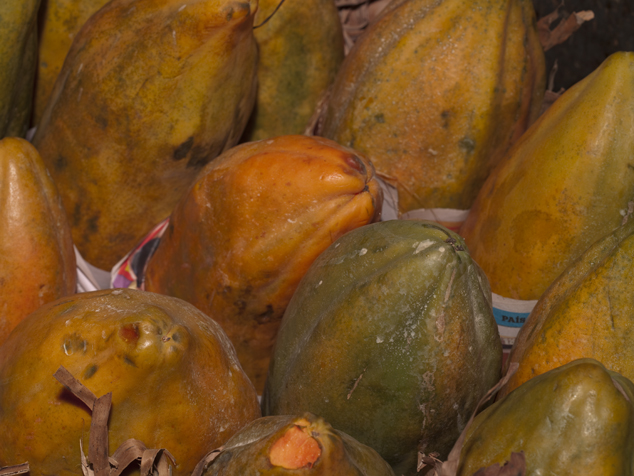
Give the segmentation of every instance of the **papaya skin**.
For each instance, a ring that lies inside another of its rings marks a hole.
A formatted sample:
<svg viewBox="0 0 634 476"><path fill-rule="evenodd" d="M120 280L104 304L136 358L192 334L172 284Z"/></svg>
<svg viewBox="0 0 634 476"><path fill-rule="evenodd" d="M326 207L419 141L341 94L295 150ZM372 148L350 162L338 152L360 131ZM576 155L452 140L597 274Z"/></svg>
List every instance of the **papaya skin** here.
<svg viewBox="0 0 634 476"><path fill-rule="evenodd" d="M604 476L632 476L632 455L634 451L634 384L618 373L609 371L599 362L593 359L579 359L545 373L531 380L477 415L467 432L457 476L472 476L478 469L498 463L502 465L510 459L511 452L524 452L526 464L526 475L542 474Z"/></svg>
<svg viewBox="0 0 634 476"><path fill-rule="evenodd" d="M306 476L310 475L373 476L395 476L390 467L373 449L360 443L343 432L336 430L322 418L310 413L298 415L261 417L247 425L224 445L219 455L204 472L203 476L238 476L254 474L265 476ZM281 446L286 446L290 460L276 456ZM300 448L294 447L291 439L302 440L305 444ZM311 447L308 452L306 446Z"/></svg>
<svg viewBox="0 0 634 476"><path fill-rule="evenodd" d="M508 149L538 116L545 87L545 69L542 49L537 37L533 3L525 0L479 0L467 2L460 0L396 0L389 4L378 19L357 41L344 61L335 81L324 121L322 135L364 153L375 165L378 174L398 188L400 212L421 208L442 208L469 209L487 175Z"/></svg>
<svg viewBox="0 0 634 476"><path fill-rule="evenodd" d="M103 7L86 22L74 40L34 139L59 189L72 226L74 242L86 260L99 268L110 269L157 223L168 217L201 168L220 153L238 142L255 101L257 46L251 29L257 1L243 2L236 0L198 0L194 2L146 0L115 0Z"/></svg>
<svg viewBox="0 0 634 476"><path fill-rule="evenodd" d="M69 224L56 188L47 171L37 150L24 139L6 137L0 141L0 344L6 340L9 334L20 321L44 304L74 293L76 286L76 262Z"/></svg>
<svg viewBox="0 0 634 476"><path fill-rule="evenodd" d="M600 361L610 370L621 374L630 380L634 379L634 352L630 344L634 331L631 315L634 310L634 269L632 265L634 258L634 220L630 219L626 224L594 244L565 271L561 274L542 296L521 329L506 364L519 363L519 368L500 392L500 398L525 382L554 368L580 358L592 358Z"/></svg>
<svg viewBox="0 0 634 476"><path fill-rule="evenodd" d="M178 297L191 303L218 321L233 342L242 365L260 393L263 389L273 345L282 315L301 278L315 258L337 238L351 230L377 220L380 216L382 194L371 164L355 152L326 139L296 135L242 144L228 151L205 168L194 185L175 209L168 227L148 265L144 289Z"/></svg>
<svg viewBox="0 0 634 476"><path fill-rule="evenodd" d="M197 463L209 450L224 443L244 425L260 416L256 393L240 366L228 340L217 324L192 306L180 300L137 290L118 289L83 293L47 304L21 322L0 350L0 424L3 430L0 435L0 462L2 466L29 461L31 476L55 475L64 476L77 475L80 467L80 438L84 449L88 449L91 413L85 405L74 398L53 376L61 364L98 397L112 391L112 405L108 428L110 455L128 438L141 440L149 448L165 448L175 457L174 475L189 475Z"/></svg>
<svg viewBox="0 0 634 476"><path fill-rule="evenodd" d="M589 76L565 92L526 133L505 159L489 176L460 231L473 255L489 278L493 292L506 297L525 300L538 299L553 281L578 257L595 242L619 226L630 202L634 200L634 169L632 163L634 116L634 53L620 52L610 56Z"/></svg>
<svg viewBox="0 0 634 476"><path fill-rule="evenodd" d="M33 112L33 123L37 125L40 121L56 80L61 70L65 59L73 40L85 22L109 0L44 0L42 4L43 10L40 14L42 21L40 28L39 54L35 88Z"/></svg>
<svg viewBox="0 0 634 476"><path fill-rule="evenodd" d="M323 94L333 81L344 57L344 43L341 23L335 3L331 0L285 0L279 9L267 23L253 30L259 47L258 80L258 90L255 108L242 141L253 141L282 135L299 134L304 132ZM281 0L260 0L254 23L258 25L271 15Z"/></svg>
<svg viewBox="0 0 634 476"><path fill-rule="evenodd" d="M3 0L0 4L0 140L4 137L24 137L29 126L32 110L32 97L37 58L37 16L40 0Z"/></svg>

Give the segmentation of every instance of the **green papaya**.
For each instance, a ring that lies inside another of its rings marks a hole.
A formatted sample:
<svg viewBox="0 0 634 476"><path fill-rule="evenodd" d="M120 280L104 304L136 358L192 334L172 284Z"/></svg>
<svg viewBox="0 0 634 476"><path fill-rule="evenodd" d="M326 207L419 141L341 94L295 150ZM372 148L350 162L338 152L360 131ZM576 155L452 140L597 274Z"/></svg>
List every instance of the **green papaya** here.
<svg viewBox="0 0 634 476"><path fill-rule="evenodd" d="M257 48L252 29L257 0L205 0L189 3L178 0L113 0L89 18L75 38L33 140L57 184L72 225L74 243L86 260L99 268L110 269L156 224L169 216L176 203L194 180L199 170L224 150L236 144L242 134L255 100Z"/></svg>
<svg viewBox="0 0 634 476"><path fill-rule="evenodd" d="M243 141L259 140L277 136L303 133L323 94L333 81L344 57L344 45L342 28L337 9L333 0L260 0L255 19L257 27L253 30L259 47L258 80L258 89L255 108L244 136Z"/></svg>
<svg viewBox="0 0 634 476"><path fill-rule="evenodd" d="M634 198L634 168L632 164L634 119L634 52L620 52L610 56L589 76L564 93L525 134L487 179L460 231L475 258L489 278L493 292L505 297L526 300L538 299L556 278L577 258L595 242L618 227Z"/></svg>
<svg viewBox="0 0 634 476"><path fill-rule="evenodd" d="M290 302L282 320L262 401L263 415L290 414L307 411L320 415L336 428L376 450L392 467L396 474L416 475L417 452L436 452L445 458L481 398L500 378L502 349L491 307L491 294L486 277L471 259L460 236L430 221L391 220L357 228L337 240L320 255L305 275Z"/></svg>
<svg viewBox="0 0 634 476"><path fill-rule="evenodd" d="M401 212L419 208L442 208L469 209L488 173L539 114L545 87L545 70L543 52L537 36L534 8L529 0L394 0L356 42L346 58L335 80L324 121L322 135L359 151L374 163L378 174L397 187Z"/></svg>
<svg viewBox="0 0 634 476"><path fill-rule="evenodd" d="M4 137L24 137L30 124L32 105L33 87L35 75L37 58L37 16L40 0L1 0L0 5L0 139Z"/></svg>
<svg viewBox="0 0 634 476"><path fill-rule="evenodd" d="M628 476L634 474L634 384L620 374L610 371L595 359L579 359L535 377L478 414L467 431L456 476L471 476L481 468L509 461L512 452L524 452L527 476L546 475Z"/></svg>
<svg viewBox="0 0 634 476"><path fill-rule="evenodd" d="M256 419L247 425L224 444L216 457L203 473L204 476L239 476L257 474L262 476L285 475L307 476L311 475L370 476L395 476L390 467L372 448L360 443L348 435L335 429L321 418L309 413L298 416L272 416Z"/></svg>

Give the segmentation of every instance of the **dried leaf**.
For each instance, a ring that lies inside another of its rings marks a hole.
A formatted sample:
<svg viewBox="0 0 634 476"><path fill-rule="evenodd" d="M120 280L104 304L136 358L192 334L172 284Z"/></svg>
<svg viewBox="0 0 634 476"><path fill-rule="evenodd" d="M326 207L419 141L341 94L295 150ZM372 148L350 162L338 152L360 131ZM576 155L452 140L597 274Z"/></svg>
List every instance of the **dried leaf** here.
<svg viewBox="0 0 634 476"><path fill-rule="evenodd" d="M62 366L60 366L53 376L62 384L68 388L68 389L91 409L92 409L97 398L91 391L84 386L66 369Z"/></svg>
<svg viewBox="0 0 634 476"><path fill-rule="evenodd" d="M576 12L565 18L551 31L550 25L560 17L559 6L555 11L543 17L538 21L537 26L539 38L545 52L555 46L566 41L584 22L594 19L594 14L591 10L586 11Z"/></svg>
<svg viewBox="0 0 634 476"><path fill-rule="evenodd" d="M439 453L433 452L428 455L419 452L418 457L417 472L419 472L426 467L431 465L433 467L442 462L439 458L438 460Z"/></svg>
<svg viewBox="0 0 634 476"><path fill-rule="evenodd" d="M524 453L522 452L517 453L513 452L511 455L510 461L506 462L502 467L497 463L491 466L479 470L472 476L524 476L526 472L526 465Z"/></svg>
<svg viewBox="0 0 634 476"><path fill-rule="evenodd" d="M222 446L208 453L199 461L190 476L201 476L209 464L210 464L221 454L225 447Z"/></svg>
<svg viewBox="0 0 634 476"><path fill-rule="evenodd" d="M30 471L28 462L22 464L10 466L2 467L0 469L0 476L12 476L26 473Z"/></svg>
<svg viewBox="0 0 634 476"><path fill-rule="evenodd" d="M110 392L105 395L97 399L92 409L92 418L90 430L89 452L88 458L91 463L96 476L109 476L110 470L110 464L108 454L108 428L107 424L110 413L112 398L112 393Z"/></svg>

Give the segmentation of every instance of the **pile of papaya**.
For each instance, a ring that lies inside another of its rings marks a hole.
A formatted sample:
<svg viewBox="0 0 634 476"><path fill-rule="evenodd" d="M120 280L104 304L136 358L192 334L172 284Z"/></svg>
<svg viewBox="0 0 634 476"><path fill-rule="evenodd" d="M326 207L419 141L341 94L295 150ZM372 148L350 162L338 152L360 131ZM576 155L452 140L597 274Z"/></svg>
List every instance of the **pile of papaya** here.
<svg viewBox="0 0 634 476"><path fill-rule="evenodd" d="M615 40L590 70L557 90L557 55L595 27L632 24L634 11L586 10L534 0L3 0L0 7L0 469L1 475L62 476L364 475L373 476L634 475L634 196L634 45L615 29ZM110 282L90 282L87 270Z"/></svg>

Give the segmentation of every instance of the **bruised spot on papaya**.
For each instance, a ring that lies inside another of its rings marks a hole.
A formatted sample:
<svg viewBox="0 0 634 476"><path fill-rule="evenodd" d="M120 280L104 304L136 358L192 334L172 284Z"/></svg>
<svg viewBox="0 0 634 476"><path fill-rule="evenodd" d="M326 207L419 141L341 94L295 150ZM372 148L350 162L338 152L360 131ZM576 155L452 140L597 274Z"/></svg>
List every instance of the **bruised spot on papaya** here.
<svg viewBox="0 0 634 476"><path fill-rule="evenodd" d="M97 233L99 230L98 224L100 217L100 213L97 213L92 216L86 221L86 230L90 233Z"/></svg>
<svg viewBox="0 0 634 476"><path fill-rule="evenodd" d="M259 324L262 324L267 322L270 321L271 317L273 316L274 312L273 306L269 303L266 307L266 311L263 312L256 316L256 319Z"/></svg>
<svg viewBox="0 0 634 476"><path fill-rule="evenodd" d="M463 138L458 142L459 147L464 150L469 154L473 153L476 147L476 145L475 140L467 136Z"/></svg>
<svg viewBox="0 0 634 476"><path fill-rule="evenodd" d="M345 158L346 164L353 168L356 171L363 175L367 175L367 170L364 164L362 159L355 155L350 155ZM357 175L353 173L352 175Z"/></svg>
<svg viewBox="0 0 634 476"><path fill-rule="evenodd" d="M84 379L90 379L95 374L98 369L98 365L92 364L87 367L83 374Z"/></svg>
<svg viewBox="0 0 634 476"><path fill-rule="evenodd" d="M178 146L174 151L173 155L173 159L177 161L184 159L189 153L193 146L194 140L193 136L190 136L187 140Z"/></svg>
<svg viewBox="0 0 634 476"><path fill-rule="evenodd" d="M126 355L125 357L124 355L124 359L123 359L126 364L136 368L137 366L133 359Z"/></svg>
<svg viewBox="0 0 634 476"><path fill-rule="evenodd" d="M374 116L375 121L382 124L385 123L385 118L383 113L379 113Z"/></svg>
<svg viewBox="0 0 634 476"><path fill-rule="evenodd" d="M68 163L68 159L64 156L62 155L58 155L54 162L54 167L56 171L60 172L66 168Z"/></svg>
<svg viewBox="0 0 634 476"><path fill-rule="evenodd" d="M187 168L200 168L207 164L210 160L210 157L212 157L207 150L202 147L194 147L192 150L191 156L187 164ZM224 150L224 145L222 149Z"/></svg>
<svg viewBox="0 0 634 476"><path fill-rule="evenodd" d="M270 450L269 458L272 465L282 467L286 469L298 469L308 467L312 467L317 460L321 455L321 449L318 442L311 436L308 429L302 426L294 425L286 431L284 435L273 444Z"/></svg>
<svg viewBox="0 0 634 476"><path fill-rule="evenodd" d="M138 323L132 324L127 324L121 327L119 331L120 337L127 343L136 343L139 337Z"/></svg>

